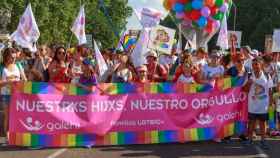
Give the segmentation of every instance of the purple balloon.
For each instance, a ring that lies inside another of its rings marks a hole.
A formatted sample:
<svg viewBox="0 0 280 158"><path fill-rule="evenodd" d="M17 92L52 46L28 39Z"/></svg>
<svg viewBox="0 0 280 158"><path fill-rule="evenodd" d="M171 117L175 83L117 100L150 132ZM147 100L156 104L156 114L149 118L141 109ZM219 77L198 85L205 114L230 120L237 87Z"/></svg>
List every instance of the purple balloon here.
<svg viewBox="0 0 280 158"><path fill-rule="evenodd" d="M219 10L224 13L228 10L229 6L228 3L224 3L220 8Z"/></svg>
<svg viewBox="0 0 280 158"><path fill-rule="evenodd" d="M183 19L185 15L184 12L177 12L176 14L176 18L179 19Z"/></svg>
<svg viewBox="0 0 280 158"><path fill-rule="evenodd" d="M186 19L186 17L182 23L183 27L186 27L191 26L192 22L190 19Z"/></svg>
<svg viewBox="0 0 280 158"><path fill-rule="evenodd" d="M218 29L219 28L221 24L219 20L215 20L214 19L213 24L214 29Z"/></svg>
<svg viewBox="0 0 280 158"><path fill-rule="evenodd" d="M210 16L211 12L209 8L205 6L205 8L204 6L201 10L201 15L207 18L208 17Z"/></svg>

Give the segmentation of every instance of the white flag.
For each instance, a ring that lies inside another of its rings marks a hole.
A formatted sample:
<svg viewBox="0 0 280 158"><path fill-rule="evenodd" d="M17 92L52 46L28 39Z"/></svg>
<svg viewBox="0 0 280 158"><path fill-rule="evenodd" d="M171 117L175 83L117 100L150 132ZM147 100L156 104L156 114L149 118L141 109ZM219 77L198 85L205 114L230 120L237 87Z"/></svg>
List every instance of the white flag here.
<svg viewBox="0 0 280 158"><path fill-rule="evenodd" d="M108 69L108 67L101 53L95 40L94 40L95 56L96 60L99 70L99 75L101 79L107 71Z"/></svg>
<svg viewBox="0 0 280 158"><path fill-rule="evenodd" d="M136 46L131 55L131 59L135 67L138 67L146 63L146 58L145 56L148 50L149 39L151 28L157 26L159 23L162 16L162 14L160 11L150 8L143 8L141 12L141 17L139 14L135 9L135 14L136 14L139 19L140 17L140 22L143 27L142 31L141 31L139 39L136 44Z"/></svg>
<svg viewBox="0 0 280 158"><path fill-rule="evenodd" d="M81 6L79 13L71 29L71 30L74 34L78 40L79 41L79 45L85 44L87 43L85 31L85 15L84 6L85 5Z"/></svg>
<svg viewBox="0 0 280 158"><path fill-rule="evenodd" d="M20 19L17 29L11 36L11 40L15 41L18 45L24 48L28 48L31 52L35 52L37 51L36 44L37 40L39 39L40 33L36 22L32 11L31 4L29 4L26 9L24 13Z"/></svg>
<svg viewBox="0 0 280 158"><path fill-rule="evenodd" d="M217 46L220 46L221 48L225 50L225 49L229 49L228 36L227 23L227 19L226 14L223 19L219 34L217 44Z"/></svg>
<svg viewBox="0 0 280 158"><path fill-rule="evenodd" d="M146 64L146 58L145 56L148 51L149 34L150 30L146 28L142 30L138 41L137 40L136 46L131 55L131 59L135 67L138 67L144 64Z"/></svg>

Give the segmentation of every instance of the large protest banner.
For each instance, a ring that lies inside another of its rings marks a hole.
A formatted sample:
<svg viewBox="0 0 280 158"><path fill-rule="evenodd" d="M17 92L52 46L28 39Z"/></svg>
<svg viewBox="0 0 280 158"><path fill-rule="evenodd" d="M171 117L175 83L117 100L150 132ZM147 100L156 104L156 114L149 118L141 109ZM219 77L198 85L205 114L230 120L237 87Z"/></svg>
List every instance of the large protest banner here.
<svg viewBox="0 0 280 158"><path fill-rule="evenodd" d="M137 84L102 84L98 87L106 92L101 95L94 86L90 92L69 84L28 83L20 83L13 85L13 92L11 97L10 112L9 141L10 145L25 146L58 147L67 147L93 145L93 146L108 145L145 144L196 141L209 140L242 133L246 130L245 125L247 118L247 94L241 91L240 86L244 80L240 78L226 78L216 82L215 86L194 84L190 85L163 83Z"/></svg>

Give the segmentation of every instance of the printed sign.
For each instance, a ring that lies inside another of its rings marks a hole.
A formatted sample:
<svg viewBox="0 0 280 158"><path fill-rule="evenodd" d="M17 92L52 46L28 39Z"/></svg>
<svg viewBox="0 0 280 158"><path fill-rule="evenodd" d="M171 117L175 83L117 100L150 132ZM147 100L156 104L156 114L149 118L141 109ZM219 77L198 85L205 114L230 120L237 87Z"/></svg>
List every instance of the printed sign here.
<svg viewBox="0 0 280 158"><path fill-rule="evenodd" d="M171 54L171 52L176 31L172 29L158 25L158 26L153 28L151 32L150 37L148 48L155 50L156 50L162 53Z"/></svg>
<svg viewBox="0 0 280 158"><path fill-rule="evenodd" d="M234 43L235 48L241 48L242 33L241 31L228 31L228 35L229 45L233 45L231 44Z"/></svg>

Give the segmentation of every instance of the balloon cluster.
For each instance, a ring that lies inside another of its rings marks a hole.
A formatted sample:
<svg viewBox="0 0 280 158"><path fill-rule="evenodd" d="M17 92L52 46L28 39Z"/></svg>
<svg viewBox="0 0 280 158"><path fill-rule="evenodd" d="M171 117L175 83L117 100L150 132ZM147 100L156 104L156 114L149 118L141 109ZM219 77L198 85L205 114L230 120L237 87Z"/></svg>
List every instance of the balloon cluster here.
<svg viewBox="0 0 280 158"><path fill-rule="evenodd" d="M176 14L176 18L181 21L184 26L189 26L201 28L210 33L214 31L216 29L220 27L222 19L232 4L232 0L164 0L164 6L167 10L172 11Z"/></svg>

